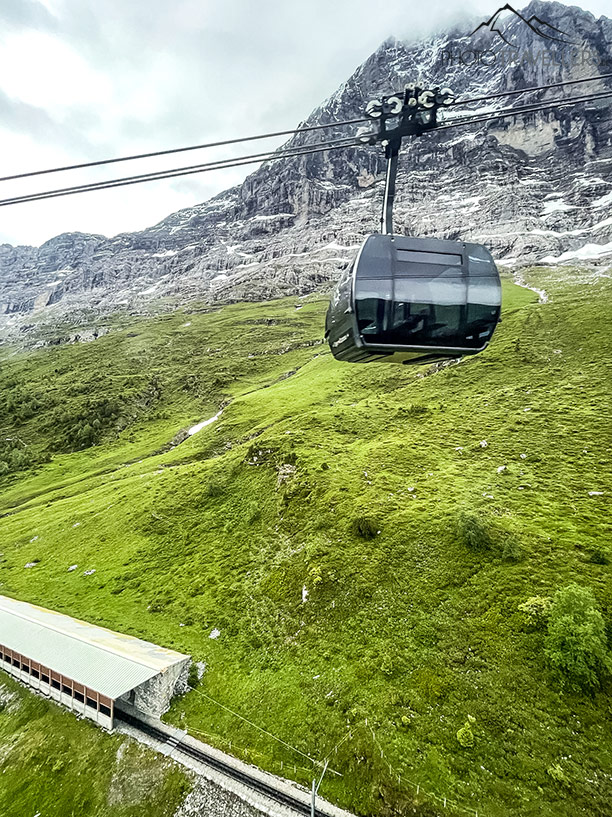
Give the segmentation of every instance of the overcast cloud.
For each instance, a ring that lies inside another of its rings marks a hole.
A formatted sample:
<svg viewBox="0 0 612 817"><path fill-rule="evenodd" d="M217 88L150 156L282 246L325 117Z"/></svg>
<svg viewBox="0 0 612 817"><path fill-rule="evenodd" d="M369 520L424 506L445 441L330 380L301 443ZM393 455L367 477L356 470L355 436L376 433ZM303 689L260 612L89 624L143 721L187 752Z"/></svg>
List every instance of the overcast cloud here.
<svg viewBox="0 0 612 817"><path fill-rule="evenodd" d="M496 0L391 0L378 6L369 0L133 0L4 0L0 5L0 175L281 129L295 126L328 96L390 35L409 40L456 21L461 15L490 15L497 7ZM110 235L145 228L182 207L193 205L242 180L254 167L249 166L172 181L164 181L0 209L0 242L38 244L59 233L76 230ZM231 150L191 154L187 163L180 156L2 184L2 197L133 173L221 158L245 152L242 144ZM597 16L610 12L610 0L586 0L581 4ZM262 150L278 146L282 140L260 143Z"/></svg>

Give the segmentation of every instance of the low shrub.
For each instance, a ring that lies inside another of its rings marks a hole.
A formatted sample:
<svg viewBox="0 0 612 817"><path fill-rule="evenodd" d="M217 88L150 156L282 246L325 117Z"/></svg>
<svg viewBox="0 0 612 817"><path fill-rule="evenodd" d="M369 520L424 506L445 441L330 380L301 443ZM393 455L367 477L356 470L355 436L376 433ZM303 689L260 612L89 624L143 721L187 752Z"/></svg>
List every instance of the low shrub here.
<svg viewBox="0 0 612 817"><path fill-rule="evenodd" d="M261 508L254 501L248 505L247 512L247 520L248 524L253 524L261 519Z"/></svg>
<svg viewBox="0 0 612 817"><path fill-rule="evenodd" d="M517 537L512 534L508 534L505 539L502 552L502 560L509 562L520 562L524 556L522 547Z"/></svg>
<svg viewBox="0 0 612 817"><path fill-rule="evenodd" d="M545 648L545 654L555 677L562 687L574 691L593 692L600 687L603 677L610 672L611 666L607 643L605 624L591 591L573 583L559 590L554 596L549 617Z"/></svg>
<svg viewBox="0 0 612 817"><path fill-rule="evenodd" d="M404 409L404 413L406 416L414 418L421 417L429 413L429 408L423 405L417 404L410 404Z"/></svg>
<svg viewBox="0 0 612 817"><path fill-rule="evenodd" d="M222 495L224 491L224 487L222 483L217 479L212 479L207 485L205 489L205 493L207 497L213 498L218 497Z"/></svg>
<svg viewBox="0 0 612 817"><path fill-rule="evenodd" d="M372 539L378 534L378 527L375 521L369 517L363 516L353 518L351 527L354 533L362 539Z"/></svg>
<svg viewBox="0 0 612 817"><path fill-rule="evenodd" d="M462 511L457 518L456 527L456 532L459 542L468 548L477 552L490 550L493 544L488 525L480 516L472 512L466 511Z"/></svg>
<svg viewBox="0 0 612 817"><path fill-rule="evenodd" d="M36 459L31 450L24 444L19 441L7 439L6 441L0 440L0 476L10 473L28 469L36 464Z"/></svg>
<svg viewBox="0 0 612 817"><path fill-rule="evenodd" d="M559 783L566 783L567 781L565 774L562 768L559 763L555 763L547 768L547 774L554 780Z"/></svg>
<svg viewBox="0 0 612 817"><path fill-rule="evenodd" d="M543 596L534 596L529 598L523 603L518 606L518 608L524 616L526 626L532 630L542 630L546 628L550 615L553 601L551 597Z"/></svg>
<svg viewBox="0 0 612 817"><path fill-rule="evenodd" d="M469 748L474 747L475 739L472 727L476 720L474 716L469 715L464 725L457 731L456 736L459 743L463 748Z"/></svg>
<svg viewBox="0 0 612 817"><path fill-rule="evenodd" d="M596 548L590 553L589 558L589 562L600 565L607 565L609 562L609 557L608 552L600 548Z"/></svg>
<svg viewBox="0 0 612 817"><path fill-rule="evenodd" d="M193 689L197 687L199 682L198 673L198 669L196 663L192 662L189 667L187 682L188 686Z"/></svg>

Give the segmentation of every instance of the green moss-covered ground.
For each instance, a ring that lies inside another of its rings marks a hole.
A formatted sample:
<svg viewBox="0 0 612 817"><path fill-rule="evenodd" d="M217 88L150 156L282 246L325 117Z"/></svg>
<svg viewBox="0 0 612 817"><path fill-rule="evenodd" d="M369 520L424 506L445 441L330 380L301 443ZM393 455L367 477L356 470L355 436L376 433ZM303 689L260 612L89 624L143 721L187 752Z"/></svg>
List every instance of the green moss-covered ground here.
<svg viewBox="0 0 612 817"><path fill-rule="evenodd" d="M0 813L5 817L29 817L37 813L44 817L142 817L171 817L191 786L179 767L133 741L121 736L109 736L87 721L77 721L73 715L58 706L27 691L4 673L0 675Z"/></svg>
<svg viewBox="0 0 612 817"><path fill-rule="evenodd" d="M572 581L591 588L610 628L612 605L610 568L592 555L610 548L612 482L610 417L612 280L565 268L562 273L534 269L529 279L550 291L550 303L539 304L534 293L505 282L504 319L486 353L445 368L338 364L320 341L326 301L318 298L237 305L140 321L91 343L0 355L0 425L5 429L7 473L0 480L0 591L188 652L208 666L196 690L176 702L167 717L221 748L308 784L309 762L209 700L219 701L314 758L332 757L321 794L362 814L458 812L451 802L490 817L608 815L612 788L612 726L609 681L593 697L560 692L551 679L543 653L543 633L527 629L517 606L533 595L549 596ZM491 541L486 550L470 549L455 528L465 512L481 521ZM181 431L224 408L220 419L177 446ZM456 736L467 722L474 740Z"/></svg>

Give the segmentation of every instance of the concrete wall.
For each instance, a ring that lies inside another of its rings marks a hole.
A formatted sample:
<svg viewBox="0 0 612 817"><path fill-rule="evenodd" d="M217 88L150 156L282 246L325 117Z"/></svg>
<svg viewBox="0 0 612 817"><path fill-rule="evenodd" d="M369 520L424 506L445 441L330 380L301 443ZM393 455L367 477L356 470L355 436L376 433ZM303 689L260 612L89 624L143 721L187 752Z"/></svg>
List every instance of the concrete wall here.
<svg viewBox="0 0 612 817"><path fill-rule="evenodd" d="M187 680L191 658L186 659L172 666L135 688L132 692L120 697L119 701L125 700L138 710L154 717L159 717L168 710L173 696L187 690Z"/></svg>

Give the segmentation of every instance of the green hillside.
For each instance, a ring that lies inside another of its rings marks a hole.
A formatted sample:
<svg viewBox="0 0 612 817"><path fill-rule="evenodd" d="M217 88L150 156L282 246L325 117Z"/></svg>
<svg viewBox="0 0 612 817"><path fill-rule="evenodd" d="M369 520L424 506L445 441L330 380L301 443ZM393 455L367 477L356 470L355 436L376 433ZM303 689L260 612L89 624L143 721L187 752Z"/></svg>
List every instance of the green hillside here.
<svg viewBox="0 0 612 817"><path fill-rule="evenodd" d="M3 672L0 681L0 813L5 817L28 817L37 813L44 817L139 817L144 814L150 817L171 817L191 786L179 767L123 736L108 736L88 721L78 722L74 716L53 703L28 692Z"/></svg>
<svg viewBox="0 0 612 817"><path fill-rule="evenodd" d="M309 785L309 761L214 703L220 702L313 758L332 756L321 794L363 815L458 813L467 808L489 817L608 815L612 786L611 686L604 674L585 691L565 683L544 652L552 643L544 625L518 608L533 596L547 599L574 582L589 590L612 631L611 545L612 433L610 425L612 280L579 270L536 270L527 277L552 297L543 305L532 292L505 281L504 317L491 347L479 356L441 368L338 364L320 340L326 302L319 298L233 305L119 324L96 343L49 347L26 353L0 348L0 583L3 592L190 653L207 668L196 689L175 703L167 718L228 751ZM220 418L186 440L181 432L223 409Z"/></svg>

